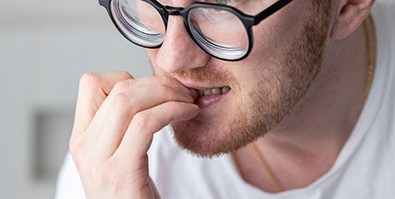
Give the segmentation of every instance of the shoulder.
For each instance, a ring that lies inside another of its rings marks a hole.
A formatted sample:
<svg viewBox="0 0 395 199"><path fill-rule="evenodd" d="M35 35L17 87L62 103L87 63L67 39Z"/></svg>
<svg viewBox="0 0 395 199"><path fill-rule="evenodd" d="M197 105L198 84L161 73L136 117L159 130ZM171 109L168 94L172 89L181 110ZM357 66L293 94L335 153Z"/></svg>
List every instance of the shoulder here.
<svg viewBox="0 0 395 199"><path fill-rule="evenodd" d="M373 8L372 13L375 28L376 32L376 39L377 43L376 47L377 51L376 68L376 73L379 76L375 76L375 79L385 82L385 86L394 85L395 67L395 18L395 1L391 0L382 0L377 2Z"/></svg>
<svg viewBox="0 0 395 199"><path fill-rule="evenodd" d="M372 103L367 103L371 105L367 110L367 114L374 115L372 127L371 131L377 131L376 140L381 140L381 147L386 149L383 151L385 158L392 161L395 156L389 157L385 151L391 151L395 152L395 147L393 144L395 141L395 117L393 117L395 113L395 88L394 90L395 84L395 0L378 0L375 5L372 11L374 22L376 28L377 52L375 75L373 85L369 99Z"/></svg>
<svg viewBox="0 0 395 199"><path fill-rule="evenodd" d="M388 26L389 30L392 34L390 35L395 36L395 29L394 24L395 26L395 19L394 21L395 15L395 1L391 0L381 0L377 1L372 10L373 15L375 23L381 28L383 28L379 26L384 26L382 25Z"/></svg>

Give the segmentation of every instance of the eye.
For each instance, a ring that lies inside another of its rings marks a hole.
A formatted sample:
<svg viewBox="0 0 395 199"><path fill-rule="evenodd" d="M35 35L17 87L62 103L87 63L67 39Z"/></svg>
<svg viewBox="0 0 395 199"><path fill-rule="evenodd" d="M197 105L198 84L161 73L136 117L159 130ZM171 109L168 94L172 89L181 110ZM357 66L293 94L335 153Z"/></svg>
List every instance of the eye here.
<svg viewBox="0 0 395 199"><path fill-rule="evenodd" d="M243 0L213 0L214 2L215 3L223 5L226 5L233 6L237 4Z"/></svg>

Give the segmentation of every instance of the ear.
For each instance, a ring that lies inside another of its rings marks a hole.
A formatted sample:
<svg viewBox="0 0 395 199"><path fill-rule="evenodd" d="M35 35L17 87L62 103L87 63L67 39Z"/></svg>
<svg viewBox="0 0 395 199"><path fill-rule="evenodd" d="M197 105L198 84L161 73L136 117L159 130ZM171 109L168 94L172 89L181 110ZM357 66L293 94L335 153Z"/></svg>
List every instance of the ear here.
<svg viewBox="0 0 395 199"><path fill-rule="evenodd" d="M335 14L336 15L331 32L330 37L332 39L341 39L346 37L359 27L363 21L368 15L375 1L376 0L338 0L337 2L339 3Z"/></svg>

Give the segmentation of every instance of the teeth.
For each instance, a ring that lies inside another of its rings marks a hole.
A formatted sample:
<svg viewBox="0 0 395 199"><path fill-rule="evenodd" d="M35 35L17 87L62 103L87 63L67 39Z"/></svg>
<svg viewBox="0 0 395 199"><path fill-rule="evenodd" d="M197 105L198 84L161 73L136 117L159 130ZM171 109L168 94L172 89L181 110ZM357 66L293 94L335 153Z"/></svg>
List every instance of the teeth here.
<svg viewBox="0 0 395 199"><path fill-rule="evenodd" d="M212 90L211 88L211 93L212 95L221 94L222 89L218 88L213 88Z"/></svg>
<svg viewBox="0 0 395 199"><path fill-rule="evenodd" d="M212 94L211 93L211 89L204 89L203 92L205 96Z"/></svg>
<svg viewBox="0 0 395 199"><path fill-rule="evenodd" d="M224 86L226 87L222 87L221 92L223 94L224 94L230 91L232 89L228 86Z"/></svg>
<svg viewBox="0 0 395 199"><path fill-rule="evenodd" d="M225 87L214 88L204 89L198 90L199 97L200 96L206 96L213 95L224 94L230 91L232 89L228 86L223 86Z"/></svg>

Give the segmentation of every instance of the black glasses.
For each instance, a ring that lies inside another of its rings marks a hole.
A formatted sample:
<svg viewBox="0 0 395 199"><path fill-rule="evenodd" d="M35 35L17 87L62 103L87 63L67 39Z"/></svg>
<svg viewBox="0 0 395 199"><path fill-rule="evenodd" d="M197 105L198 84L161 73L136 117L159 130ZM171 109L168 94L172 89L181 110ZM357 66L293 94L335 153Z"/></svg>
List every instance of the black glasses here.
<svg viewBox="0 0 395 199"><path fill-rule="evenodd" d="M226 5L202 2L194 2L185 8L162 5L157 0L99 0L100 5L105 7L115 25L125 38L137 45L147 48L159 48L163 43L166 31L168 19L170 15L178 15L183 16L186 29L195 43L207 53L216 58L229 61L238 61L247 57L251 50L253 45L253 41L252 26L256 25L294 0L278 0L255 16L248 15L233 7Z"/></svg>

